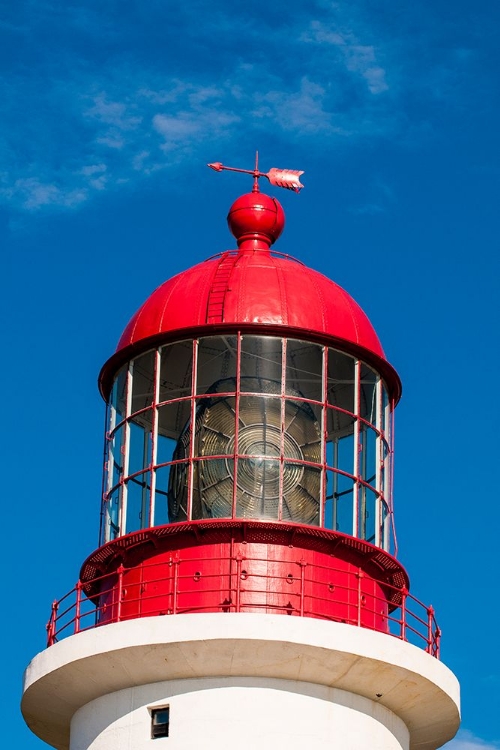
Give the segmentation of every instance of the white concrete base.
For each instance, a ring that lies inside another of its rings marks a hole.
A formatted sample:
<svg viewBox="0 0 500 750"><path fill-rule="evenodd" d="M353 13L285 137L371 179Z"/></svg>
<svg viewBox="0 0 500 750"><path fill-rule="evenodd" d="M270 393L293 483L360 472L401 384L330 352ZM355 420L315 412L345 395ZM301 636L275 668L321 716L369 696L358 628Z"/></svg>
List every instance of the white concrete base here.
<svg viewBox="0 0 500 750"><path fill-rule="evenodd" d="M236 613L179 615L147 618L109 625L70 637L34 657L26 672L22 708L27 723L38 736L61 750L68 750L71 724L71 750L140 750L153 744L153 749L217 748L229 746L235 750L294 748L299 731L301 748L338 748L342 750L408 750L435 750L454 736L459 726L459 687L455 676L439 661L414 646L384 634L349 625L305 618ZM167 704L171 706L171 737L151 741L149 707Z"/></svg>
<svg viewBox="0 0 500 750"><path fill-rule="evenodd" d="M239 750L276 750L283 747L289 750L324 750L329 747L356 750L409 750L409 732L403 722L384 706L344 691L308 683L258 678L220 678L216 679L196 679L157 683L124 690L95 699L77 711L71 723L71 750L113 750L124 748L138 750L212 750L229 747ZM170 705L169 739L151 739L151 723L150 708L156 705Z"/></svg>

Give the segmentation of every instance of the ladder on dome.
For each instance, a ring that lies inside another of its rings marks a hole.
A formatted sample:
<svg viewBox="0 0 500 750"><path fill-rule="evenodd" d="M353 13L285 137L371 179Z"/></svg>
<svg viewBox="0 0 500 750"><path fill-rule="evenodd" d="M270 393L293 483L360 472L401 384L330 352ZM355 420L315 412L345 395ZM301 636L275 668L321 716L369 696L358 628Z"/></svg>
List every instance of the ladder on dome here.
<svg viewBox="0 0 500 750"><path fill-rule="evenodd" d="M233 251L227 251L221 258L217 267L209 294L207 306L207 318L206 322L210 324L222 323L224 314L224 304L226 295L229 290L228 284L234 265L237 254Z"/></svg>

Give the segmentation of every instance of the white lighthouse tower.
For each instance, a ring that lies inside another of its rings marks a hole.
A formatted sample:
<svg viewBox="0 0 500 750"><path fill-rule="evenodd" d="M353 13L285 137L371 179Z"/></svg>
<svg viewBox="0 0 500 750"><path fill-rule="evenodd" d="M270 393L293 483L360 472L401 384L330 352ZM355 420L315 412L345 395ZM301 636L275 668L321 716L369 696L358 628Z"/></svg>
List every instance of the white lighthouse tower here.
<svg viewBox="0 0 500 750"><path fill-rule="evenodd" d="M366 315L344 290L314 270L270 248L284 228L284 213L278 201L260 192L257 179L265 175L275 184L298 188L298 174L274 170L264 175L254 169L254 190L234 201L227 220L239 247L214 256L161 284L132 318L100 376L100 390L107 404L106 458L100 545L83 563L77 587L52 607L46 650L36 656L26 670L22 710L27 723L41 739L60 750L280 750L435 750L454 736L459 724L459 690L456 678L439 659L440 632L433 611L409 593L409 576L393 554L392 469L394 408L400 396L400 383Z"/></svg>

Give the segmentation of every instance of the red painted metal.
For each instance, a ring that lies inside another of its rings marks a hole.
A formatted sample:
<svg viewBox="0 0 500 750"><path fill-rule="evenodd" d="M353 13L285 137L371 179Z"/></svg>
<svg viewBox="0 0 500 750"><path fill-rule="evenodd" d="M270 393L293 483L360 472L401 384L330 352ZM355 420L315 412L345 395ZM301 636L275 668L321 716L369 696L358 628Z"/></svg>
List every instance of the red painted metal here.
<svg viewBox="0 0 500 750"><path fill-rule="evenodd" d="M438 658L440 634L433 610L408 593L406 585L396 586L374 578L363 566L337 558L323 549L303 549L243 540L222 542L217 545L196 544L194 536L192 544L178 550L161 551L129 566L120 564L112 571L87 581L79 581L74 590L53 606L47 629L49 647L63 636L106 624L144 617L185 613L229 612L266 613L324 619L372 629L412 642ZM79 602L78 593L81 589L93 592L88 599Z"/></svg>
<svg viewBox="0 0 500 750"><path fill-rule="evenodd" d="M352 298L339 286L321 274L290 259L267 252L247 250L215 257L195 266L165 282L154 292L132 318L121 337L116 352L103 367L100 377L101 392L107 398L113 377L118 369L125 361L159 343L222 331L231 332L237 331L303 338L335 346L362 359L375 367L385 379L392 398L396 401L400 398L401 386L398 375L387 361L379 340L367 316ZM221 260L224 267L223 289L221 285ZM254 246L262 240L253 240ZM217 293L220 298L214 306Z"/></svg>

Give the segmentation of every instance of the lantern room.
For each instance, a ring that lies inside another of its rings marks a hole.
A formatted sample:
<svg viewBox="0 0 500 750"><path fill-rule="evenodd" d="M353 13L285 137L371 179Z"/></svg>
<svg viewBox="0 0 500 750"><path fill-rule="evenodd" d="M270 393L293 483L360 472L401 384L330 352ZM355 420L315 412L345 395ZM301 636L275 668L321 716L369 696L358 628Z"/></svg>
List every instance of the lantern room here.
<svg viewBox="0 0 500 750"><path fill-rule="evenodd" d="M292 258L270 250L285 224L282 208L275 199L255 191L238 199L229 211L228 224L238 242L238 250L220 254L167 281L155 291L126 327L117 351L101 372L101 390L108 403L108 453L102 521L102 543L142 529L185 521L212 519L255 519L292 522L333 530L361 539L387 551L392 550L391 485L391 426L393 407L400 394L399 378L386 360L376 334L359 306L336 284Z"/></svg>

